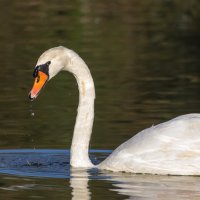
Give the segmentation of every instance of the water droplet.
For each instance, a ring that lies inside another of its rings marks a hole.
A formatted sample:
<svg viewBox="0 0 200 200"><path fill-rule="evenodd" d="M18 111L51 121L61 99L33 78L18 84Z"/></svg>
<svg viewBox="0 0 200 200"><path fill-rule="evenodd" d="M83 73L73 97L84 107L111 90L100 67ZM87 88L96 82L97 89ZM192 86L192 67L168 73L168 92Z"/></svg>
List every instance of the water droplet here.
<svg viewBox="0 0 200 200"><path fill-rule="evenodd" d="M30 114L33 118L35 115L35 113L32 108L32 105L30 105Z"/></svg>

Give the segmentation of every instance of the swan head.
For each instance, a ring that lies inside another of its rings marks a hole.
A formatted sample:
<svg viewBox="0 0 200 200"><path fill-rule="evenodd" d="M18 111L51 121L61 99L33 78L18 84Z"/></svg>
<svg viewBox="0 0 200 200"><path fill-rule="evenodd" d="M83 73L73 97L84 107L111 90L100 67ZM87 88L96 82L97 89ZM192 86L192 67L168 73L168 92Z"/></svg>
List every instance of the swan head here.
<svg viewBox="0 0 200 200"><path fill-rule="evenodd" d="M33 72L34 82L33 86L29 94L29 96L30 100L34 100L38 95L42 89L51 78L52 78L59 72L63 69L65 65L67 65L68 60L66 54L66 48L61 46L59 47L55 47L48 50L43 53L39 58Z"/></svg>

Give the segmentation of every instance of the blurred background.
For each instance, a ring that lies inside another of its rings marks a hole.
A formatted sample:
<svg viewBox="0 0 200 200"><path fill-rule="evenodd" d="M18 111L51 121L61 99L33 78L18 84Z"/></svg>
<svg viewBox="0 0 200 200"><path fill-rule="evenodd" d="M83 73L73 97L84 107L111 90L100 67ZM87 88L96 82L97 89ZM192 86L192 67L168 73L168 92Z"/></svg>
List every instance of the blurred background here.
<svg viewBox="0 0 200 200"><path fill-rule="evenodd" d="M88 65L94 78L96 89L95 121L91 143L91 149L113 149L143 129L183 114L195 112L200 112L200 3L196 0L185 1L177 0L145 0L141 1L135 0L76 0L72 1L60 0L56 1L50 0L32 0L26 1L18 0L0 1L0 62L1 66L0 79L0 149L40 148L49 149L69 149L74 126L78 101L78 92L77 85L73 76L65 72L60 74L49 82L36 101L31 103L28 99L28 95L33 83L32 72L38 58L42 52L52 47L62 45L74 50L83 58Z"/></svg>

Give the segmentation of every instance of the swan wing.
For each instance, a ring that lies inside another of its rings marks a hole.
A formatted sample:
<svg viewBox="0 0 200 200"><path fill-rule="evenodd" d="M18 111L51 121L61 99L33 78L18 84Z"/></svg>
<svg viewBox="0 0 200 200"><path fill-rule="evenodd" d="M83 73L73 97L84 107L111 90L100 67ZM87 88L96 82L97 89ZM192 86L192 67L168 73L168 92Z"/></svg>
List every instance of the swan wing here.
<svg viewBox="0 0 200 200"><path fill-rule="evenodd" d="M110 156L99 165L99 168L105 169L113 171L121 171L139 173L164 174L183 175L200 175L200 114L189 114L187 115L183 115L166 122L146 129L140 132L136 135L124 143L119 146Z"/></svg>

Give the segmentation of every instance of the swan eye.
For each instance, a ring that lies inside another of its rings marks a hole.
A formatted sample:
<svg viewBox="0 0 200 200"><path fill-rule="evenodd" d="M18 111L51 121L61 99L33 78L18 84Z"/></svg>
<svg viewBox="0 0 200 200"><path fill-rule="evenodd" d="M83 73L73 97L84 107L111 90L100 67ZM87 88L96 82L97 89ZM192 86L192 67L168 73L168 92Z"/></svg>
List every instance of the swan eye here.
<svg viewBox="0 0 200 200"><path fill-rule="evenodd" d="M36 78L38 76L39 66L36 66L36 67L33 72L33 77Z"/></svg>

